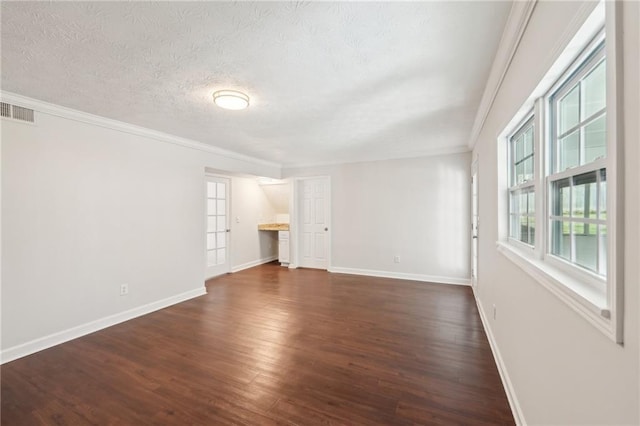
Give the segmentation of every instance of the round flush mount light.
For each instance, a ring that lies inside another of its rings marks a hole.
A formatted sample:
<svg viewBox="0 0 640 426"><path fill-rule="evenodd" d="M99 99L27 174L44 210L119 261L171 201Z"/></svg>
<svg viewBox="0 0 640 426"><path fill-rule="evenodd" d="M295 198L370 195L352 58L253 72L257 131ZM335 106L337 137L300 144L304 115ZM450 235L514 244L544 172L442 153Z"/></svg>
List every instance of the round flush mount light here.
<svg viewBox="0 0 640 426"><path fill-rule="evenodd" d="M232 110L241 110L247 108L249 105L249 96L241 92L233 90L221 90L213 93L213 100L215 104L222 108Z"/></svg>

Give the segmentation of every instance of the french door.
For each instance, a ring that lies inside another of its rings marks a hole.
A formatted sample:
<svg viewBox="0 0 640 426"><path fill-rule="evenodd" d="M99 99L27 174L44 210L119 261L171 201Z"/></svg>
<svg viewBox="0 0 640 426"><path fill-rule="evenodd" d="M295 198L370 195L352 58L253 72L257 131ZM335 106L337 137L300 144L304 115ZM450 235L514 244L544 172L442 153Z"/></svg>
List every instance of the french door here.
<svg viewBox="0 0 640 426"><path fill-rule="evenodd" d="M206 270L205 277L206 279L229 272L230 271L229 254L229 195L230 183L229 179L220 177L208 176L206 178Z"/></svg>

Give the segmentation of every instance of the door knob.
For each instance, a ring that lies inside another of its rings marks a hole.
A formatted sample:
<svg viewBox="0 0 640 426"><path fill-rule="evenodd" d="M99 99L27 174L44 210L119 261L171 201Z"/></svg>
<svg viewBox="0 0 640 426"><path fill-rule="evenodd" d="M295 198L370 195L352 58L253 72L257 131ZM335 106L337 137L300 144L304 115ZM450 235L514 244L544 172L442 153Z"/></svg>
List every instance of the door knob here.
<svg viewBox="0 0 640 426"><path fill-rule="evenodd" d="M325 227L324 230L327 231L328 231L328 227Z"/></svg>

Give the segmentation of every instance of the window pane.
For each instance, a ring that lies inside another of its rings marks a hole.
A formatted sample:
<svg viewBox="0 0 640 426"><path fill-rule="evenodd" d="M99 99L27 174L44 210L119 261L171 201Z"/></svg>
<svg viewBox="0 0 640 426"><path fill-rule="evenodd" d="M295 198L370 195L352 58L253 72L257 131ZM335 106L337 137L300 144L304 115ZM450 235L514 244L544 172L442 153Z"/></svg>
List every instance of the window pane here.
<svg viewBox="0 0 640 426"><path fill-rule="evenodd" d="M520 190L510 192L510 237L515 239L519 239L519 212L520 194Z"/></svg>
<svg viewBox="0 0 640 426"><path fill-rule="evenodd" d="M218 215L222 215L226 214L226 201L223 199L218 199L217 202L217 209Z"/></svg>
<svg viewBox="0 0 640 426"><path fill-rule="evenodd" d="M217 243L216 241L217 248L222 248L226 247L226 232L219 232L215 234Z"/></svg>
<svg viewBox="0 0 640 426"><path fill-rule="evenodd" d="M525 181L524 176L524 163L520 163L516 165L516 178L515 183L518 184L522 183Z"/></svg>
<svg viewBox="0 0 640 426"><path fill-rule="evenodd" d="M559 140L559 146L558 155L559 155L557 171L563 171L568 168L577 166L579 163L579 130Z"/></svg>
<svg viewBox="0 0 640 426"><path fill-rule="evenodd" d="M534 149L533 144L533 126L531 126L524 132L523 136L524 142L524 157L528 156L532 154L533 154Z"/></svg>
<svg viewBox="0 0 640 426"><path fill-rule="evenodd" d="M519 202L518 211L519 214L523 215L527 213L527 193L525 192L520 192L518 195Z"/></svg>
<svg viewBox="0 0 640 426"><path fill-rule="evenodd" d="M599 219L603 220L607 220L607 211L606 198L607 194L606 187L606 169L602 169L600 172L600 188L599 195L600 211L600 215Z"/></svg>
<svg viewBox="0 0 640 426"><path fill-rule="evenodd" d="M515 151L515 155L514 159L516 163L520 162L524 156L524 149L523 136L521 135L514 141Z"/></svg>
<svg viewBox="0 0 640 426"><path fill-rule="evenodd" d="M529 243L528 234L528 217L526 216L520 216L520 241L524 242L525 243Z"/></svg>
<svg viewBox="0 0 640 426"><path fill-rule="evenodd" d="M595 232L591 233L588 232L588 227L586 224L578 223L573 223L576 255L575 263L591 270L596 271L597 259L598 254L597 251L597 236ZM591 225L590 228L596 228L596 225Z"/></svg>
<svg viewBox="0 0 640 426"><path fill-rule="evenodd" d="M552 242L551 247L551 253L570 261L570 249L571 245L569 228L570 222L565 222L556 220L552 220L551 223Z"/></svg>
<svg viewBox="0 0 640 426"><path fill-rule="evenodd" d="M575 217L587 218L585 217L596 218L597 216L597 210L596 171L573 177L573 197L572 215Z"/></svg>
<svg viewBox="0 0 640 426"><path fill-rule="evenodd" d="M225 231L226 229L226 216L217 216L217 225L215 230L219 232Z"/></svg>
<svg viewBox="0 0 640 426"><path fill-rule="evenodd" d="M535 211L535 192L533 191L529 191L527 195L528 195L528 211L527 211L529 215L534 215Z"/></svg>
<svg viewBox="0 0 640 426"><path fill-rule="evenodd" d="M533 179L533 155L525 160L524 161L524 181L529 181Z"/></svg>
<svg viewBox="0 0 640 426"><path fill-rule="evenodd" d="M585 127L585 157L584 162L585 164L591 162L600 157L604 157L606 154L606 115L603 115L586 126Z"/></svg>
<svg viewBox="0 0 640 426"><path fill-rule="evenodd" d="M510 237L515 239L519 239L519 218L517 215L513 214L511 215L510 216Z"/></svg>
<svg viewBox="0 0 640 426"><path fill-rule="evenodd" d="M208 233L207 236L207 250L211 250L216 248L215 233Z"/></svg>
<svg viewBox="0 0 640 426"><path fill-rule="evenodd" d="M517 214L518 212L519 191L512 191L514 192L510 192L510 213L513 214Z"/></svg>
<svg viewBox="0 0 640 426"><path fill-rule="evenodd" d="M534 245L535 243L535 217L533 216L529 216L529 244Z"/></svg>
<svg viewBox="0 0 640 426"><path fill-rule="evenodd" d="M207 182L207 197L210 198L215 198L216 194L216 183L212 182Z"/></svg>
<svg viewBox="0 0 640 426"><path fill-rule="evenodd" d="M223 183L217 183L217 198L225 198L226 196L226 185Z"/></svg>
<svg viewBox="0 0 640 426"><path fill-rule="evenodd" d="M599 272L602 276L607 274L607 226L602 224L599 228Z"/></svg>
<svg viewBox="0 0 640 426"><path fill-rule="evenodd" d="M579 123L579 87L577 84L566 96L559 101L559 120L560 124L559 129L559 134L562 134Z"/></svg>
<svg viewBox="0 0 640 426"><path fill-rule="evenodd" d="M570 178L563 179L553 182L552 187L552 215L559 216L570 216Z"/></svg>
<svg viewBox="0 0 640 426"><path fill-rule="evenodd" d="M210 215L215 215L216 213L216 200L210 199L208 199L207 202L207 214Z"/></svg>
<svg viewBox="0 0 640 426"><path fill-rule="evenodd" d="M216 230L216 217L214 216L208 216L207 219L207 232L212 232Z"/></svg>
<svg viewBox="0 0 640 426"><path fill-rule="evenodd" d="M606 67L604 59L591 73L586 76L582 83L583 88L584 104L583 119L586 119L606 106Z"/></svg>

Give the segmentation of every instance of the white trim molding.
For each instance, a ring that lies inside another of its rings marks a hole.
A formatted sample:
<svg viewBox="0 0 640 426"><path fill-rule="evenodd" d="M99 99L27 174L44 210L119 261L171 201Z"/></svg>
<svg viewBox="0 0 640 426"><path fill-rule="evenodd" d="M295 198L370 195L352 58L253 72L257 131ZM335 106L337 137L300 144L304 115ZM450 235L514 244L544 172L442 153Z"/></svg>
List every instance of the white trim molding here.
<svg viewBox="0 0 640 426"><path fill-rule="evenodd" d="M530 19L536 4L536 0L514 1L496 53L496 54L476 116L472 129L468 145L469 149L473 149L508 71Z"/></svg>
<svg viewBox="0 0 640 426"><path fill-rule="evenodd" d="M372 162L396 160L419 158L424 157L441 156L457 154L470 152L471 150L466 146L452 146L411 152L407 153L400 153L396 155L390 155L382 157L373 157L356 160L342 160L308 163L284 163L282 166L283 169L289 169L306 168L330 166L350 164L368 163Z"/></svg>
<svg viewBox="0 0 640 426"><path fill-rule="evenodd" d="M270 256L264 258L253 261L248 262L238 265L232 267L231 269L231 273L234 273L247 269L264 264L269 263L278 259L278 256Z"/></svg>
<svg viewBox="0 0 640 426"><path fill-rule="evenodd" d="M154 302L125 311L58 332L0 351L0 365L52 347L89 334L150 313L206 294L205 286L185 292Z"/></svg>
<svg viewBox="0 0 640 426"><path fill-rule="evenodd" d="M475 289L473 289L474 296L484 330L487 336L494 359L513 415L516 425L525 425L527 424L519 402L514 389L513 384L507 371L506 366L503 360L489 322L481 303L476 294Z"/></svg>
<svg viewBox="0 0 640 426"><path fill-rule="evenodd" d="M281 169L281 164L276 163L234 152L193 140L173 135L120 121L111 119L53 104L5 91L0 91L0 98L5 102L33 109L38 113L42 113L80 122L148 138L167 143L211 153L225 158L247 162L253 164Z"/></svg>
<svg viewBox="0 0 640 426"><path fill-rule="evenodd" d="M332 273L359 275L375 277L399 279L435 283L442 284L459 285L470 286L471 282L470 278L461 278L437 276L422 274L417 274L398 272L364 269L337 267L331 267L327 270Z"/></svg>

